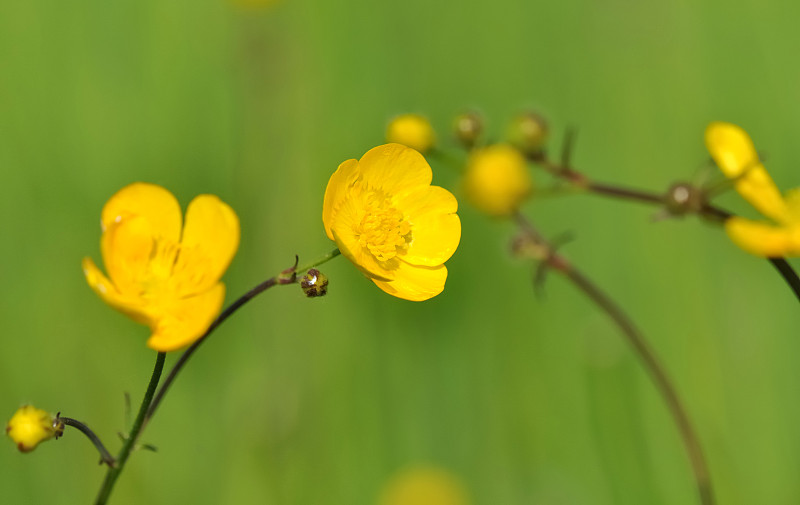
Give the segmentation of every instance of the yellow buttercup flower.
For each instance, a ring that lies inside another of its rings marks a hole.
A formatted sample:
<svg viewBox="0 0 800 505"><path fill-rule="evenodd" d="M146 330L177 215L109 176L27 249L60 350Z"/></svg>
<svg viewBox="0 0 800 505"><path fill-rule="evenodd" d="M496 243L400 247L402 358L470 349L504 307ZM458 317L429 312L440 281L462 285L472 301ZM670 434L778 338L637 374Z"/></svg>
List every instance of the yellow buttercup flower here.
<svg viewBox="0 0 800 505"><path fill-rule="evenodd" d="M425 300L437 295L443 290L448 271L443 264L455 251L460 240L461 226L457 213L457 201L451 193L439 186L431 186L432 172L424 157L416 151L399 144L388 144L373 148L359 160L353 159L343 162L329 180L323 203L323 222L328 237L336 242L341 252L382 290L396 297L416 301Z"/></svg>
<svg viewBox="0 0 800 505"><path fill-rule="evenodd" d="M390 480L382 491L379 503L381 505L467 505L469 501L467 493L462 484L456 476L446 470L432 466L430 467L414 467L399 473Z"/></svg>
<svg viewBox="0 0 800 505"><path fill-rule="evenodd" d="M464 183L464 190L468 198L475 207L489 215L499 217L509 216L514 213L530 194L533 186L531 177L524 157L518 150L506 144L496 144L473 152L468 160Z"/></svg>
<svg viewBox="0 0 800 505"><path fill-rule="evenodd" d="M416 150L423 154L430 150L435 144L435 133L429 121L423 116L416 114L405 114L394 117L389 123L386 134L387 142L392 143L398 143Z"/></svg>
<svg viewBox="0 0 800 505"><path fill-rule="evenodd" d="M705 139L707 148L718 166L725 175L733 180L736 191L763 215L769 218L772 222L752 220L740 217L733 217L725 221L725 229L732 241L747 252L763 257L800 256L800 188L788 192L784 198L761 162L750 137L743 129L733 124L722 122L713 122L706 128Z"/></svg>
<svg viewBox="0 0 800 505"><path fill-rule="evenodd" d="M101 250L108 277L104 275L90 258L83 258L83 268L87 282L106 303L140 323L148 325L153 331L146 345L160 352L175 350L190 344L202 335L221 309L226 289L219 280L229 265L239 245L240 233L238 217L230 207L214 195L198 195L188 206L184 224L179 203L170 192L160 186L144 183L134 183L117 192L104 206L101 217Z"/></svg>
<svg viewBox="0 0 800 505"><path fill-rule="evenodd" d="M63 425L58 424L55 417L43 410L34 407L30 405L26 405L17 410L9 421L6 427L6 433L14 442L21 452L29 452L35 449L40 443L60 435L63 430Z"/></svg>

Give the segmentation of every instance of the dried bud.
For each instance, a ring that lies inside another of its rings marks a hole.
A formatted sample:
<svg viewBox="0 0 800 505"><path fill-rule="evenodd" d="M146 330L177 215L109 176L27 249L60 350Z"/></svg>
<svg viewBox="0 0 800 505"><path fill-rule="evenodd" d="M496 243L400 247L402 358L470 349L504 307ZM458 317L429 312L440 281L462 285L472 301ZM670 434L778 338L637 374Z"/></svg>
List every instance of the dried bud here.
<svg viewBox="0 0 800 505"><path fill-rule="evenodd" d="M12 417L8 423L6 429L6 434L14 441L21 452L29 452L35 449L39 443L43 442L52 438L60 436L63 431L63 424L60 423L57 416L53 416L44 410L38 409L30 405L25 405L19 409Z"/></svg>
<svg viewBox="0 0 800 505"><path fill-rule="evenodd" d="M475 145L483 129L483 122L481 116L474 112L467 112L457 116L454 121L454 127L455 136L464 147L471 148Z"/></svg>
<svg viewBox="0 0 800 505"><path fill-rule="evenodd" d="M704 200L704 195L701 190L688 183L680 182L672 185L665 196L664 201L666 208L670 215L675 216L682 216L687 214L698 213L702 208Z"/></svg>
<svg viewBox="0 0 800 505"><path fill-rule="evenodd" d="M508 139L511 144L527 156L531 157L535 156L541 152L544 146L548 136L548 125L544 118L536 113L528 112L519 115L512 121L508 129Z"/></svg>
<svg viewBox="0 0 800 505"><path fill-rule="evenodd" d="M386 136L387 142L394 143L398 143L414 149L423 154L432 149L435 143L435 133L429 121L423 116L416 114L404 114L395 117L390 122L387 129Z"/></svg>
<svg viewBox="0 0 800 505"><path fill-rule="evenodd" d="M328 284L328 278L318 270L312 267L306 274L301 277L300 284L307 297L318 297L326 295Z"/></svg>

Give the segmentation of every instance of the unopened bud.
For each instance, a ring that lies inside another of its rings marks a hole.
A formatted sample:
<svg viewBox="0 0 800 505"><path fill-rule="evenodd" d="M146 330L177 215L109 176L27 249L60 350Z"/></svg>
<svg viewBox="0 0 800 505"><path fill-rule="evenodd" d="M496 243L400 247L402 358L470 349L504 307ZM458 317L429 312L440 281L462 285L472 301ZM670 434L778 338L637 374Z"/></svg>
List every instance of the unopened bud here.
<svg viewBox="0 0 800 505"><path fill-rule="evenodd" d="M544 118L536 113L528 112L519 115L510 124L508 130L508 141L515 147L528 157L534 156L540 153L546 142L548 135L548 125Z"/></svg>
<svg viewBox="0 0 800 505"><path fill-rule="evenodd" d="M483 128L483 122L481 116L474 112L467 112L457 116L454 121L454 127L455 136L462 145L467 148L472 148L476 143L479 138Z"/></svg>
<svg viewBox="0 0 800 505"><path fill-rule="evenodd" d="M429 121L423 116L416 114L404 114L395 117L390 122L387 128L386 137L387 141L391 143L398 143L414 149L423 154L432 149L435 143L435 133Z"/></svg>
<svg viewBox="0 0 800 505"><path fill-rule="evenodd" d="M306 274L301 277L300 284L307 297L318 297L326 295L328 284L328 278L318 270L312 267Z"/></svg>
<svg viewBox="0 0 800 505"><path fill-rule="evenodd" d="M688 183L680 182L672 185L664 197L664 201L667 211L674 216L682 216L688 214L697 213L701 211L704 200L704 195L701 190Z"/></svg>
<svg viewBox="0 0 800 505"><path fill-rule="evenodd" d="M6 426L6 433L15 443L21 452L29 452L35 449L39 443L46 441L54 437L58 438L63 432L64 425L59 421L58 416L53 416L47 412L30 405L26 405L17 410Z"/></svg>

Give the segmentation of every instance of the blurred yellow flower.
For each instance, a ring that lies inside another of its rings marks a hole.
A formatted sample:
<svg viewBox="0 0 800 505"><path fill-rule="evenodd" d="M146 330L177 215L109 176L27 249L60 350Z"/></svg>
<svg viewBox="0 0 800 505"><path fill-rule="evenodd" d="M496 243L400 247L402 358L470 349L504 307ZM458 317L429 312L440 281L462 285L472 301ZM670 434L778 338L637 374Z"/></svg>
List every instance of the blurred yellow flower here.
<svg viewBox="0 0 800 505"><path fill-rule="evenodd" d="M379 505L467 505L469 501L467 493L462 484L456 476L446 470L435 467L414 467L397 474L388 482L381 492Z"/></svg>
<svg viewBox="0 0 800 505"><path fill-rule="evenodd" d="M90 258L83 258L83 269L88 283L106 303L140 323L148 325L153 331L146 345L158 351L166 352L186 346L201 336L221 309L225 293L224 285L219 280L229 265L239 245L240 233L238 217L229 206L213 195L198 195L188 206L184 224L179 203L170 192L160 186L144 183L134 183L117 192L104 206L101 217L101 251L108 278L101 272Z"/></svg>
<svg viewBox="0 0 800 505"><path fill-rule="evenodd" d="M62 427L56 426L55 418L47 412L29 405L26 405L17 410L9 421L6 428L6 433L15 443L21 452L29 452L35 449L40 443L59 435L63 431Z"/></svg>
<svg viewBox="0 0 800 505"><path fill-rule="evenodd" d="M373 148L359 160L353 159L343 162L329 180L323 203L323 222L328 237L336 242L341 252L345 256L380 288L391 295L408 300L421 301L437 295L443 290L448 271L443 264L455 251L460 240L461 226L457 213L457 201L451 193L439 186L431 186L432 172L422 155L414 150L399 144L388 144Z"/></svg>
<svg viewBox="0 0 800 505"><path fill-rule="evenodd" d="M524 157L518 150L506 144L498 144L473 151L467 163L467 168L464 180L464 190L468 198L474 206L483 212L491 216L502 217L512 215L530 194L533 186L530 174Z"/></svg>
<svg viewBox="0 0 800 505"><path fill-rule="evenodd" d="M763 257L800 256L800 189L791 190L783 197L761 162L749 135L739 126L723 122L713 122L707 128L705 134L706 146L716 163L724 174L733 180L737 192L762 214L773 222L757 221L735 216L725 221L725 229L732 241L749 253Z"/></svg>
<svg viewBox="0 0 800 505"><path fill-rule="evenodd" d="M401 144L416 150L423 154L430 150L435 144L435 134L429 121L423 116L416 114L405 114L394 117L390 122L388 126L386 136L387 142Z"/></svg>

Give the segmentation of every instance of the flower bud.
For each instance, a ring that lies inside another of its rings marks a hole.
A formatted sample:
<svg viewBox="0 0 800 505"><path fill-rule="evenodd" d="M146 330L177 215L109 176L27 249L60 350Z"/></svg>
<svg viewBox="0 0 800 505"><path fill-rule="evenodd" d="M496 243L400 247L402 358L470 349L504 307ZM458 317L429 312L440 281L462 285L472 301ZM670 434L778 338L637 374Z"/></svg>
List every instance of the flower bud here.
<svg viewBox="0 0 800 505"><path fill-rule="evenodd" d="M486 214L498 217L509 216L515 212L523 201L530 195L533 186L525 158L517 149L505 144L498 144L474 151L468 160L464 183L464 189L468 198L474 206Z"/></svg>
<svg viewBox="0 0 800 505"><path fill-rule="evenodd" d="M423 116L416 114L405 114L394 117L390 122L387 129L386 136L388 142L401 144L416 150L424 155L429 150L435 145L435 134L429 121Z"/></svg>
<svg viewBox="0 0 800 505"><path fill-rule="evenodd" d="M682 216L686 214L698 213L702 209L704 197L703 192L689 183L681 182L672 185L669 189L664 198L666 209L671 216Z"/></svg>
<svg viewBox="0 0 800 505"><path fill-rule="evenodd" d="M306 274L301 277L300 284L307 298L324 296L327 292L328 278L318 270L312 267Z"/></svg>
<svg viewBox="0 0 800 505"><path fill-rule="evenodd" d="M476 143L483 129L483 122L481 116L474 112L467 112L456 116L453 126L456 137L463 146L467 148L472 148Z"/></svg>
<svg viewBox="0 0 800 505"><path fill-rule="evenodd" d="M21 452L29 452L35 449L39 443L43 442L52 438L60 436L63 432L63 424L60 423L57 416L53 416L44 410L38 409L30 405L25 405L19 409L12 417L6 427L6 434L14 441Z"/></svg>
<svg viewBox="0 0 800 505"><path fill-rule="evenodd" d="M544 146L548 136L548 126L544 118L536 113L528 112L519 115L510 123L508 130L508 139L511 144L527 156L531 157L539 154Z"/></svg>

